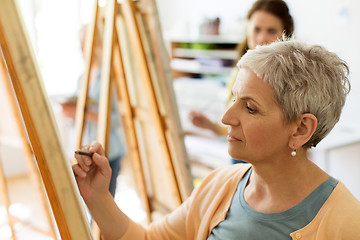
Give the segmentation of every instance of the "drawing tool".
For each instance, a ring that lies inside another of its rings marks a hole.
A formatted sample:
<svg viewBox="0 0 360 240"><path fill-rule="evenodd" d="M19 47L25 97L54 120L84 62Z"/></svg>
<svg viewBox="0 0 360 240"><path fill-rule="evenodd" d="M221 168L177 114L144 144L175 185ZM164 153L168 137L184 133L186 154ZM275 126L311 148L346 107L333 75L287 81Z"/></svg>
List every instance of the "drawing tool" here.
<svg viewBox="0 0 360 240"><path fill-rule="evenodd" d="M93 153L82 151L78 150L74 152L77 154L84 155L91 157L93 156Z"/></svg>

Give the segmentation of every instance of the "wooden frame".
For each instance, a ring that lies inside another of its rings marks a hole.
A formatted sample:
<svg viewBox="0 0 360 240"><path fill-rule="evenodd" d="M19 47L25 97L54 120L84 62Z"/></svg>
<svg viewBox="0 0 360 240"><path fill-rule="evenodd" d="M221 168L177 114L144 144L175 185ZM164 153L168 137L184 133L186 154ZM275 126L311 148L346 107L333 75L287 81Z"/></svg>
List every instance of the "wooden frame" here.
<svg viewBox="0 0 360 240"><path fill-rule="evenodd" d="M146 187L151 211L159 211L167 213L173 210L183 202L190 194L192 190L192 181L183 139L183 135L178 116L176 104L172 86L172 79L170 74L170 68L162 38L155 2L150 0L137 2L137 4L131 0L124 0L121 6L120 18L124 21L123 31L117 26L118 35L127 35L129 43L119 42L120 47L125 53L124 58L133 56L133 59L128 59L123 61L130 65L135 65L138 70L130 72L133 66L125 66L125 74L130 96L131 108L134 113L133 120L137 136L144 173L144 177L147 184ZM157 32L151 35L150 32Z"/></svg>
<svg viewBox="0 0 360 240"><path fill-rule="evenodd" d="M184 133L181 126L173 85L172 71L170 67L170 60L165 45L162 34L159 17L155 1L153 0L142 1L139 5L140 18L141 22L140 25L144 26L143 38L147 43L148 48L147 53L148 59L151 58L150 62L154 62L152 70L154 77L153 83L158 89L158 95L162 100L157 102L162 105L162 117L164 118L166 135L170 150L172 160L174 167L175 173L177 177L182 201L184 201L190 194L192 190L192 178L189 170L190 168L184 143Z"/></svg>
<svg viewBox="0 0 360 240"><path fill-rule="evenodd" d="M0 160L0 189L2 189L2 197L6 210L9 224L14 240L16 235L13 226L17 221L28 226L32 229L51 237L55 238L56 234L55 228L50 207L48 203L47 196L36 165L31 147L29 144L28 139L21 115L11 84L10 80L3 57L1 49L0 50L0 87L4 87L1 90L4 95L2 99L2 109L6 108L7 109L5 118L7 118L15 123L13 127L9 127L14 131L10 133L15 135L20 141L19 147L22 147L26 160L27 165L29 169L29 176L41 201L42 208L44 209L47 221L49 225L49 230L47 231L37 227L30 223L25 222L11 215L9 211L10 205L9 191L7 185L7 180L3 171L3 167ZM0 146L6 145L5 139L1 130L4 126L7 130L9 126L8 126L0 125L0 135L4 140L0 142ZM15 137L12 134L11 137Z"/></svg>
<svg viewBox="0 0 360 240"><path fill-rule="evenodd" d="M91 233L88 225L70 164L66 159L59 136L51 108L43 87L39 70L29 43L28 37L25 32L20 14L19 8L13 0L2 0L0 3L0 42L6 64L11 81L22 115L39 170L41 174L58 228L62 239L92 239Z"/></svg>
<svg viewBox="0 0 360 240"><path fill-rule="evenodd" d="M152 220L151 214L155 211L167 213L173 210L183 202L190 194L192 190L192 182L179 119L172 84L171 72L164 44L162 39L160 26L154 1L141 1L136 4L131 0L125 0L120 6L114 1L108 2L105 17L100 100L99 104L98 139L106 149L109 127L110 97L112 93L109 87L114 86L118 100L119 112L123 120L129 155L133 168L139 194L146 212L148 223ZM87 72L91 70L91 60L96 29L101 21L96 9L87 40L86 51ZM86 96L81 95L78 104L81 112L76 117L83 123L83 118L86 102ZM87 90L88 79L89 73L85 73L82 86ZM76 133L80 134L84 125L78 124ZM142 3L142 9L151 6L151 11L142 12L140 8ZM156 34L150 34L149 27L155 28ZM81 144L81 140L76 143L78 148ZM82 135L77 135L77 139L81 139ZM138 69L134 70L135 64ZM150 21L153 26L148 25Z"/></svg>
<svg viewBox="0 0 360 240"><path fill-rule="evenodd" d="M108 1L109 6L105 21L105 31L101 94L98 138L106 146L107 136L109 127L108 118L111 94L111 84L115 84L119 97L119 105L126 107L120 112L128 127L126 134L131 151L130 155L138 181L138 189L150 222L152 212L160 210L165 213L173 210L187 198L192 190L192 183L180 125L176 109L176 105L169 75L169 71L161 39L161 33L150 35L148 22L151 17L158 21L157 15L143 14L132 0L124 0L118 13L117 1ZM1 0L0 5L0 41L9 76L17 99L39 170L41 174L54 216L62 239L92 239L91 234L70 165L65 156L48 99L45 93L38 68L16 4L13 0ZM80 145L84 120L84 113L95 33L98 8L97 3L94 12L95 19L93 23L92 34L86 49L88 53L87 71L82 84L82 93L79 98L76 124L78 132L77 144ZM132 71L131 65L139 63L139 72ZM122 35L124 32L129 41L127 47ZM111 83L111 74L115 75L115 81ZM154 7L156 2L147 2ZM119 19L115 25L115 16ZM158 23L156 31L160 31ZM133 54L134 58L127 58Z"/></svg>

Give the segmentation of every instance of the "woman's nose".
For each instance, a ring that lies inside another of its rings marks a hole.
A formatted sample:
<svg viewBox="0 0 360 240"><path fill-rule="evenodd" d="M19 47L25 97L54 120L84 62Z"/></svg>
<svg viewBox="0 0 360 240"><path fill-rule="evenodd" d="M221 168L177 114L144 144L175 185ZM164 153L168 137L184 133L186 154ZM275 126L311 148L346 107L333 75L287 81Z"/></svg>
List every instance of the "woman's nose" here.
<svg viewBox="0 0 360 240"><path fill-rule="evenodd" d="M257 45L263 45L268 43L267 40L268 39L266 34L264 33L262 33L258 35L257 41Z"/></svg>
<svg viewBox="0 0 360 240"><path fill-rule="evenodd" d="M237 119L235 113L234 115L234 110L232 105L231 107L227 109L227 110L222 117L221 122L225 125L231 126L235 126L239 124L239 120Z"/></svg>

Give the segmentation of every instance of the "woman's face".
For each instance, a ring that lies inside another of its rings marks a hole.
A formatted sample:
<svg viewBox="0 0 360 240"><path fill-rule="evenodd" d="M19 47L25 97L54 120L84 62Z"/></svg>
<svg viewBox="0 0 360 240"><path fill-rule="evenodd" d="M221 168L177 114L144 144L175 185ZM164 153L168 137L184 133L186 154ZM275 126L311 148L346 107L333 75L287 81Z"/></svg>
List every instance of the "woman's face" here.
<svg viewBox="0 0 360 240"><path fill-rule="evenodd" d="M248 46L250 49L254 49L258 45L262 45L271 43L277 40L277 39L281 39L282 34L284 30L283 24L280 18L270 13L266 12L262 10L258 10L253 13L249 21L247 30Z"/></svg>
<svg viewBox="0 0 360 240"><path fill-rule="evenodd" d="M263 159L279 159L280 155L289 154L289 149L288 144L291 134L291 128L292 124L285 124L283 112L274 99L274 92L272 87L261 79L248 68L241 68L238 74L236 81L232 91L235 99L234 103L225 113L222 119L222 123L229 126L229 134L227 138L229 143L228 150L230 156L236 159L247 161L252 163Z"/></svg>

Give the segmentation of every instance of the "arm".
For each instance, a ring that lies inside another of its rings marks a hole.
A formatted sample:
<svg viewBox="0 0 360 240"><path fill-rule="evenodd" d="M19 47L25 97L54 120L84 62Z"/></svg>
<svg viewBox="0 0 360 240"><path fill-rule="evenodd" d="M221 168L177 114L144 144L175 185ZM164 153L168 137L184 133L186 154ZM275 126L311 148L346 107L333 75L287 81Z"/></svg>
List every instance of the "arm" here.
<svg viewBox="0 0 360 240"><path fill-rule="evenodd" d="M76 114L76 102L67 102L61 104L62 108L62 115L67 118L75 118ZM85 111L85 119L90 121L97 122L98 118L98 116L97 112L89 111Z"/></svg>
<svg viewBox="0 0 360 240"><path fill-rule="evenodd" d="M219 124L213 122L204 115L199 112L195 111L191 111L189 114L192 122L195 126L202 128L211 130L213 132L217 135L219 136L223 136L227 135L227 128Z"/></svg>
<svg viewBox="0 0 360 240"><path fill-rule="evenodd" d="M104 239L108 240L119 239L139 239L154 239L159 240L164 239L181 240L186 238L186 222L190 201L188 200L174 211L168 215L161 221L152 224L146 228L132 221L119 209L108 190L111 174L111 170L107 159L104 155L104 150L98 142L90 146L84 146L80 150L93 153L92 158L82 155L75 154L78 163L73 165L73 169L80 193L99 227Z"/></svg>
<svg viewBox="0 0 360 240"><path fill-rule="evenodd" d="M76 154L77 164L73 165L73 171L81 194L92 215L99 227L104 238L108 240L119 239L124 235L128 228L129 224L129 219L117 206L114 200L108 190L111 174L111 170L108 161L104 155L104 151L99 143L93 144L95 145L82 147L81 151L88 151L94 153L92 158L85 156Z"/></svg>
<svg viewBox="0 0 360 240"><path fill-rule="evenodd" d="M129 224L129 218L119 209L109 191L107 194L94 200L89 200L85 201L91 213L99 227L103 236L107 240L116 239L120 239L126 232L128 228Z"/></svg>

